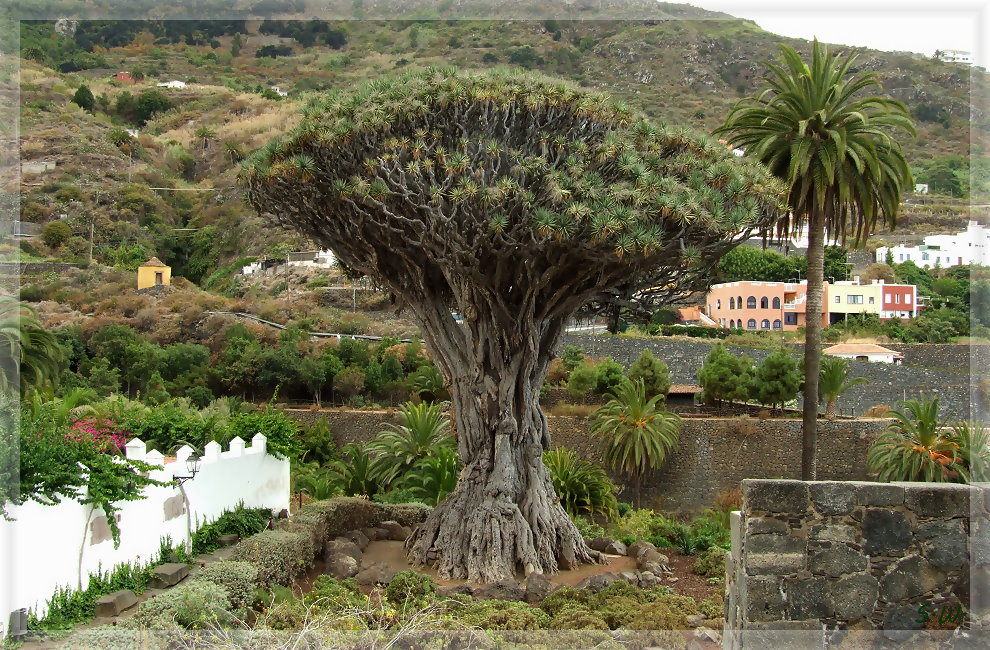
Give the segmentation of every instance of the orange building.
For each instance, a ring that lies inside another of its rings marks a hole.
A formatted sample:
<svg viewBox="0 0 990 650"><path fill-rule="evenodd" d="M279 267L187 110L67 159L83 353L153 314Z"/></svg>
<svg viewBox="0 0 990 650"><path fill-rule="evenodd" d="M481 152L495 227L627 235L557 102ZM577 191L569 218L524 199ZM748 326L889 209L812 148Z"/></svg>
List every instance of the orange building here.
<svg viewBox="0 0 990 650"><path fill-rule="evenodd" d="M707 315L722 327L756 330L792 331L806 324L807 280L796 283L739 281L712 285L707 295L706 309ZM828 300L828 283L823 283L823 302ZM822 317L823 327L828 325L828 315L827 310Z"/></svg>

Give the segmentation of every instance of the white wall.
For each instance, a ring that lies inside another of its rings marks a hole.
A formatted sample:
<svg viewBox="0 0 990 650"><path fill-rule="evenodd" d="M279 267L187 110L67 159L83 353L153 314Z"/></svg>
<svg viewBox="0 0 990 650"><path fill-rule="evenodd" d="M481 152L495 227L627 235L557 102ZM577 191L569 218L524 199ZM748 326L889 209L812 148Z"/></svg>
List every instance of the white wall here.
<svg viewBox="0 0 990 650"><path fill-rule="evenodd" d="M0 520L0 639L5 635L11 611L26 607L40 616L44 614L47 601L59 586L85 589L89 575L128 562L146 564L157 556L162 537L171 536L174 546L186 540L188 535L186 514L165 521L165 501L182 494L173 484L163 487L150 486L144 490L145 499L119 503L120 546L116 550L111 539L92 545L90 521L104 515L102 508L91 514L92 507L69 499L51 507L32 501L6 509L15 521ZM227 451L222 451L219 444L211 442L205 448L200 471L182 486L188 498L188 512L192 530L216 518L242 501L246 507L268 507L276 512L289 507L290 489L289 462L266 454L266 437L258 433L248 448L240 437L232 440ZM151 478L169 482L174 475L187 475L186 460L192 449L184 447L177 452L177 460L149 473ZM145 443L135 438L126 447L127 457L160 465L164 461L158 452L145 453Z"/></svg>

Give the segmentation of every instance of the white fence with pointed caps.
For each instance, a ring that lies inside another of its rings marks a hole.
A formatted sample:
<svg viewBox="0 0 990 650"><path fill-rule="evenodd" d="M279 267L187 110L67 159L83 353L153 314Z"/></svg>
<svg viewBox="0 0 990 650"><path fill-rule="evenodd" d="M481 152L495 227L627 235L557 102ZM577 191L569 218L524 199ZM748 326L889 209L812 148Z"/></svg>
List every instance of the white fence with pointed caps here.
<svg viewBox="0 0 990 650"><path fill-rule="evenodd" d="M231 440L225 452L216 441L206 444L198 473L179 487L170 481L189 474L186 460L195 451L186 445L178 450L174 460L156 451L147 452L145 442L135 438L125 445L125 457L162 466L148 473L151 478L171 483L165 486L144 488L144 499L117 503L120 544L115 549L103 510L68 499L53 506L30 501L18 506L6 506L12 521L0 520L0 638L5 637L11 611L25 607L41 618L47 609L47 603L57 588L86 589L89 575L107 571L126 562L146 564L157 556L162 538L169 536L175 546L189 539L189 533L243 502L245 507L270 508L276 513L289 507L290 493L289 461L266 454L266 437L259 432L248 447L240 437Z"/></svg>

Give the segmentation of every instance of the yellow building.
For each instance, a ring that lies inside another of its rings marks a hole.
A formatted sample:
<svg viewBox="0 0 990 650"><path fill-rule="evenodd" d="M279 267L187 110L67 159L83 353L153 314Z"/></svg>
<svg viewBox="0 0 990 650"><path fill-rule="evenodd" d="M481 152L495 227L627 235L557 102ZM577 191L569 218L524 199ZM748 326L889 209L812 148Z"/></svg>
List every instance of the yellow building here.
<svg viewBox="0 0 990 650"><path fill-rule="evenodd" d="M171 268L160 261L157 257L154 257L138 267L138 288L139 290L155 286L169 286L171 277Z"/></svg>
<svg viewBox="0 0 990 650"><path fill-rule="evenodd" d="M828 304L824 308L829 315L831 324L846 319L849 315L860 314L876 314L879 318L881 311L883 289L884 285L879 283L861 284L858 276L852 281L840 281L829 284L827 295Z"/></svg>

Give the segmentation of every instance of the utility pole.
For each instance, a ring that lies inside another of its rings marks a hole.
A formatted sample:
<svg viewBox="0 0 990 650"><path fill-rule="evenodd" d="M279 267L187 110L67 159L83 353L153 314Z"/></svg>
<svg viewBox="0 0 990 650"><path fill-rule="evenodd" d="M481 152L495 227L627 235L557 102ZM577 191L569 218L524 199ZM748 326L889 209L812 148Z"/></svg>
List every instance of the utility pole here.
<svg viewBox="0 0 990 650"><path fill-rule="evenodd" d="M88 256L89 264L91 265L93 261L93 252L94 230L94 221L95 220L91 219L89 237L89 251Z"/></svg>

